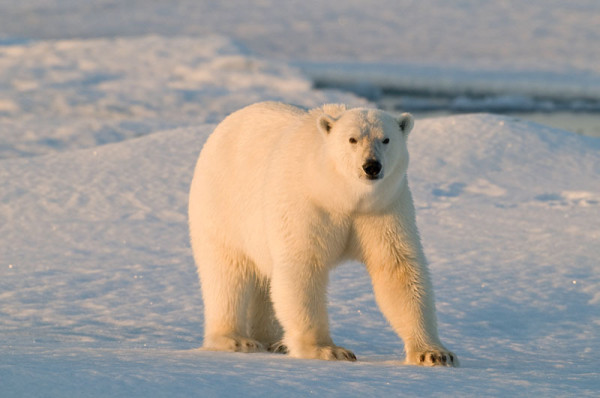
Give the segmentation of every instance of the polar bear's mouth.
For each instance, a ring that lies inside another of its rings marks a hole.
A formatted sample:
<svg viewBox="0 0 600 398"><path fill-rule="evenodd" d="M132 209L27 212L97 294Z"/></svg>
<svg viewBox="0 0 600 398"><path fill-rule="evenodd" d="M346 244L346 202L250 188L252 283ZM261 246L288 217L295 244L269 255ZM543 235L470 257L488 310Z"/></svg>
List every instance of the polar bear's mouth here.
<svg viewBox="0 0 600 398"><path fill-rule="evenodd" d="M383 176L382 174L377 176L371 176L365 175L364 174L363 179L368 181L370 182L372 181L374 182L379 180L383 178Z"/></svg>
<svg viewBox="0 0 600 398"><path fill-rule="evenodd" d="M384 174L385 173L381 172L377 175L373 176L365 174L364 172L359 174L359 179L368 183L374 183L384 178Z"/></svg>

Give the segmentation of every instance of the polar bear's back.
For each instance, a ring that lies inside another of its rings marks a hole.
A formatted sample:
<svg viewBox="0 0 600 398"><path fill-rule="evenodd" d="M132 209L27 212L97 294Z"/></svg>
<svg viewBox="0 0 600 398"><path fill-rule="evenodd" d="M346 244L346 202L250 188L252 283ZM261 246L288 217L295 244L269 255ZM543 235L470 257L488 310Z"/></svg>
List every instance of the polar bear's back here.
<svg viewBox="0 0 600 398"><path fill-rule="evenodd" d="M251 170L257 168L258 163L267 161L267 157L276 143L290 126L297 122L307 112L297 107L275 102L262 102L244 108L230 115L218 125L203 149L200 158L200 163L204 159L210 159L211 164L205 165L208 169L219 168L212 171L218 173L223 167L230 168L238 165Z"/></svg>

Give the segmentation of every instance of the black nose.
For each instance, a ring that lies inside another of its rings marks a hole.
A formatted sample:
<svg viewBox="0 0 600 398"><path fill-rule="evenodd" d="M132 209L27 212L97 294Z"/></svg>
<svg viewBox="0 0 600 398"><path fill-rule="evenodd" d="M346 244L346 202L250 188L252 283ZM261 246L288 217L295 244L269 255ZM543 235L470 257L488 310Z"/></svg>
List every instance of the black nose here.
<svg viewBox="0 0 600 398"><path fill-rule="evenodd" d="M367 160L363 165L363 169L366 174L369 178L375 178L380 174L382 167L381 163L379 161L375 160Z"/></svg>

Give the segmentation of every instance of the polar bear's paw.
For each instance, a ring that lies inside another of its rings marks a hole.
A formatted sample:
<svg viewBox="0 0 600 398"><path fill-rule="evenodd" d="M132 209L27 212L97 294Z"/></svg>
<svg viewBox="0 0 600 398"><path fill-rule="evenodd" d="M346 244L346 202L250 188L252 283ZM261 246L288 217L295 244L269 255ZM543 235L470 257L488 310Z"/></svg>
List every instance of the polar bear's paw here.
<svg viewBox="0 0 600 398"><path fill-rule="evenodd" d="M213 336L205 338L203 346L204 349L214 351L220 351L243 352L248 353L265 351L263 345L259 342L253 339L243 337L235 335L220 335L218 336Z"/></svg>
<svg viewBox="0 0 600 398"><path fill-rule="evenodd" d="M319 355L319 359L330 360L339 360L356 361L357 359L354 353L342 347L336 346L323 346L318 348Z"/></svg>
<svg viewBox="0 0 600 398"><path fill-rule="evenodd" d="M428 350L411 352L413 353L407 355L406 362L408 364L424 366L436 366L459 367L459 362L457 356L453 353L444 349L430 349Z"/></svg>
<svg viewBox="0 0 600 398"><path fill-rule="evenodd" d="M334 361L337 360L356 361L357 359L354 353L342 347L336 346L322 345L324 346L317 346L303 347L300 349L290 350L290 356L298 358L309 359L317 359Z"/></svg>
<svg viewBox="0 0 600 398"><path fill-rule="evenodd" d="M270 352L282 354L286 354L288 353L288 349L286 345L281 342L271 344L268 348L269 353Z"/></svg>

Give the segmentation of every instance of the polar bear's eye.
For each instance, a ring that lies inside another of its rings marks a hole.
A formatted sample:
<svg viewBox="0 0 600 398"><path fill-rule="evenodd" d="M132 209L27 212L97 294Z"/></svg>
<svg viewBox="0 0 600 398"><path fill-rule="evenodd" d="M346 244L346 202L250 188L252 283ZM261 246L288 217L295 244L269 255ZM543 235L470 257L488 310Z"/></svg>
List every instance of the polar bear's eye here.
<svg viewBox="0 0 600 398"><path fill-rule="evenodd" d="M388 144L390 142L389 138L385 138L382 142L384 143L382 144Z"/></svg>
<svg viewBox="0 0 600 398"><path fill-rule="evenodd" d="M352 144L356 144L357 142L357 140L356 139L352 137L352 138L349 139L349 142Z"/></svg>

